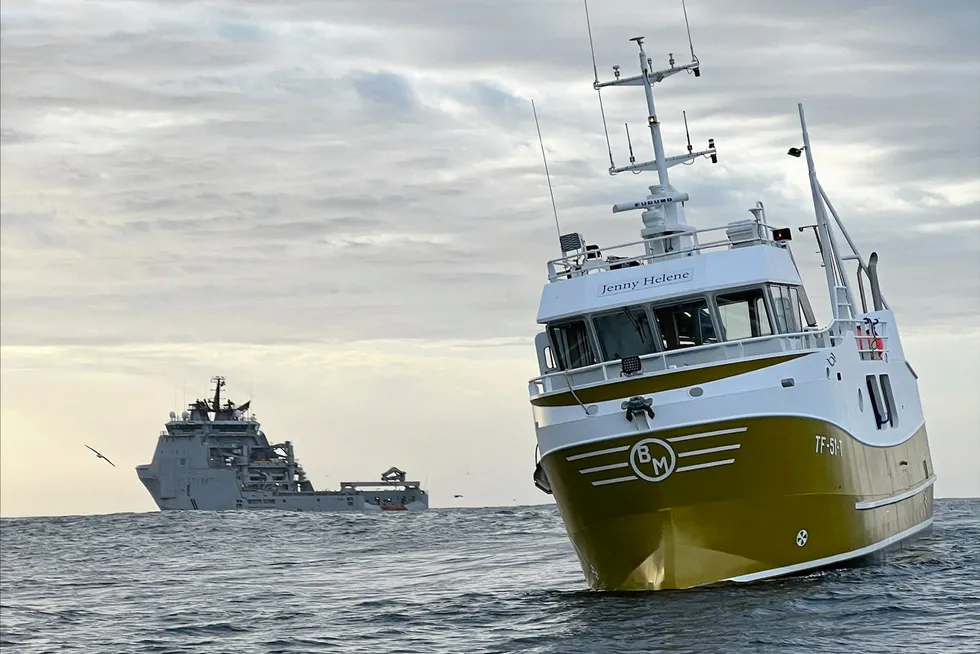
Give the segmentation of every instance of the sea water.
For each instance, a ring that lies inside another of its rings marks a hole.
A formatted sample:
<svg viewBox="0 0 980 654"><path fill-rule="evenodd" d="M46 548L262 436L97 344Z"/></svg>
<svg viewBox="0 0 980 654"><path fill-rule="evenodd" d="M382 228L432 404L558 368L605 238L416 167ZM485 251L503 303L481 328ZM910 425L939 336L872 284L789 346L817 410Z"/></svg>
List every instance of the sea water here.
<svg viewBox="0 0 980 654"><path fill-rule="evenodd" d="M879 564L744 585L649 593L600 593L588 590L555 506L490 509L437 509L421 514L321 514L276 512L182 512L0 520L0 646L3 652L281 652L557 652L822 652L873 653L980 652L980 500L939 500L933 530Z"/></svg>

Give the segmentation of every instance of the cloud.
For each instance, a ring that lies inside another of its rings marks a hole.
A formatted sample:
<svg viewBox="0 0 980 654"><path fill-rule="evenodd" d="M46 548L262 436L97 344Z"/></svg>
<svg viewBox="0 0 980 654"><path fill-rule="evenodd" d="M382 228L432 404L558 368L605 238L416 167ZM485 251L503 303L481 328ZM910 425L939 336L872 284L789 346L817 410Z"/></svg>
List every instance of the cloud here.
<svg viewBox="0 0 980 654"><path fill-rule="evenodd" d="M385 2L200 4L89 3L67 19L58 2L24 2L3 8L3 201L4 335L8 343L64 342L64 319L111 340L174 338L167 319L179 304L187 338L233 337L233 325L217 325L198 310L205 295L209 311L236 310L244 295L261 302L293 291L295 303L330 302L358 333L372 328L378 314L358 311L368 293L376 306L399 306L403 338L447 337L446 322L467 334L525 336L554 238L527 99L537 96L563 225L615 243L636 238L636 220L609 215L610 203L642 193L642 181L605 176L605 146L588 77L590 57L580 8L564 3L426 3ZM854 231L885 251L915 248L903 265L921 279L940 262L955 265L962 284L941 290L947 307L959 306L967 323L977 314L972 258L980 248L977 228L980 133L973 118L980 103L980 53L969 35L980 20L974 4L950 2L937 12L909 2L809 7L761 2L695 2L689 9L704 74L700 80L669 79L659 102L669 143L676 151L683 142L679 111L687 108L698 144L711 134L721 147L721 164L678 171L673 179L692 195L691 216L698 220L727 220L759 198L786 223L807 224L809 203L802 163L780 156L798 138L794 101L806 100L822 180ZM633 57L622 38L633 23L657 25L646 45L659 64L669 49L681 57L686 49L681 12L664 10L654 22L624 3L592 8L599 67ZM639 121L639 98L618 91L605 94L616 156L625 161L620 119L634 121L633 142L640 153L650 150ZM305 338L312 327L298 320L254 330L254 343ZM511 312L480 311L491 296L519 302ZM937 233L958 233L955 256L944 256ZM143 322L137 331L126 324L127 302L139 305ZM909 303L936 296L928 284L911 285ZM331 325L325 338L346 332Z"/></svg>

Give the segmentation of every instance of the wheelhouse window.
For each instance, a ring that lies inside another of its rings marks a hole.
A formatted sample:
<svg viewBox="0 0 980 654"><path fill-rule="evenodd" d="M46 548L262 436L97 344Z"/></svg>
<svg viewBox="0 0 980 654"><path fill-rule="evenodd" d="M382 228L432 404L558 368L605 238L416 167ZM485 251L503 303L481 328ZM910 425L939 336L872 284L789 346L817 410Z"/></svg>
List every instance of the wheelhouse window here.
<svg viewBox="0 0 980 654"><path fill-rule="evenodd" d="M557 324L549 325L549 331L559 366L563 370L585 367L597 362L592 348L587 326L584 320L575 320Z"/></svg>
<svg viewBox="0 0 980 654"><path fill-rule="evenodd" d="M654 313L664 349L670 350L697 346L719 342L706 301L699 299L675 305L654 308Z"/></svg>
<svg viewBox="0 0 980 654"><path fill-rule="evenodd" d="M716 295L715 298L726 341L737 340L772 335L772 329L766 306L764 293L761 288L758 288Z"/></svg>
<svg viewBox="0 0 980 654"><path fill-rule="evenodd" d="M773 302L773 316L776 327L778 333L796 333L802 331L801 308L798 289L794 286L771 285L770 290Z"/></svg>
<svg viewBox="0 0 980 654"><path fill-rule="evenodd" d="M604 361L611 361L633 356L643 356L657 351L654 335L647 313L642 307L624 307L613 312L593 317L593 323L597 336L600 353Z"/></svg>

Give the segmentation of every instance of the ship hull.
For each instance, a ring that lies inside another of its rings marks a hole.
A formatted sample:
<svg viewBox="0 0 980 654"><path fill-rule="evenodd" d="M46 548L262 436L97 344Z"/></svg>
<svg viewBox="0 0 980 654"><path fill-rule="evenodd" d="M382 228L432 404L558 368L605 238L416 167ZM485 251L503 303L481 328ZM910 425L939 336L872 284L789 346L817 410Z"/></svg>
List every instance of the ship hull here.
<svg viewBox="0 0 980 654"><path fill-rule="evenodd" d="M598 590L652 590L685 588L725 581L746 582L838 565L879 553L926 531L932 524L934 479L924 424L903 442L883 447L864 444L838 425L811 417L779 415L728 419L675 428L642 430L617 438L596 440L550 452L541 461L588 584Z"/></svg>
<svg viewBox="0 0 980 654"><path fill-rule="evenodd" d="M380 507L367 503L351 506L341 502L335 502L325 505L315 505L304 502L293 502L288 499L284 502L278 504L262 505L247 505L247 504L208 508L194 507L195 502L189 502L188 506L170 505L157 505L161 511L171 511L194 510L204 511L243 510L260 511L264 510L297 512L328 513L340 512L344 513L355 512L369 513L390 512L407 512L411 513L428 511L428 506L420 503L395 507Z"/></svg>
<svg viewBox="0 0 980 654"><path fill-rule="evenodd" d="M241 491L236 473L231 470L190 470L184 475L167 475L165 470L156 469L151 465L137 466L137 475L161 511L180 510L270 510L312 512L366 512L395 511L418 512L428 510L428 494L416 490L392 489L293 492L255 491Z"/></svg>

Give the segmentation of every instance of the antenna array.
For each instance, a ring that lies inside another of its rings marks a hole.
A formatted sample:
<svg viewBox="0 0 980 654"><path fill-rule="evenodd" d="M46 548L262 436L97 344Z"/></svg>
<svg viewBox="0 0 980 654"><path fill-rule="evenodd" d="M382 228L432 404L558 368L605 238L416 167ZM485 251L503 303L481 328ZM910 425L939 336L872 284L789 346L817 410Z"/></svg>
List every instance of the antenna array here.
<svg viewBox="0 0 980 654"><path fill-rule="evenodd" d="M613 213L641 209L644 228L640 231L649 253L665 255L671 252L682 250L695 231L687 225L683 215L683 205L689 198L687 194L679 192L670 183L667 170L675 165L692 163L699 157L709 158L713 164L718 162L714 139L708 139L708 148L695 152L691 143L686 111L683 116L687 141L687 152L669 157L665 156L660 121L655 110L653 86L671 76L684 71L700 78L700 62L694 51L685 0L682 5L692 61L677 66L673 54L669 52L669 68L653 71L653 60L645 53L642 36L629 39L637 44L640 68L640 74L623 78L618 64L613 66L614 79L603 82L599 80L592 32L587 0L583 0L584 4L594 75L593 87L597 94L610 163L609 172L611 176L627 171L637 174L642 172L656 170L660 184L649 186L650 193L645 199L614 204ZM637 163L628 126L625 125L629 155L629 165L616 167L612 151L602 97L602 89L614 86L640 86L644 88L648 113L647 118L655 159ZM537 113L532 99L532 106L559 239L563 253L582 246L578 233L562 236Z"/></svg>
<svg viewBox="0 0 980 654"><path fill-rule="evenodd" d="M614 80L607 82L599 82L590 17L588 10L588 0L583 0L585 9L594 73L594 87L597 93L610 162L609 173L613 175L628 171L636 173L657 169L662 186L670 183L664 170L678 164L692 162L696 157L703 156L709 157L713 163L717 163L717 156L713 139L709 139L708 148L695 153L690 143L690 134L685 110L683 116L688 143L688 155L667 158L663 154L662 140L659 135L660 122L653 108L652 86L672 75L682 71L687 71L696 77L700 77L700 62L694 50L685 0L681 0L691 56L691 63L677 66L673 53L669 53L669 68L658 71L652 71L652 58L646 56L643 46L643 37L635 37L629 40L637 43L639 49L641 74L623 79L620 65L613 65ZM656 159L636 164L627 123L626 127L627 139L630 154L630 165L621 167L615 165L602 98L602 89L611 86L646 86L649 112L647 121L651 132ZM658 165L659 160L665 163L663 167Z"/></svg>
<svg viewBox="0 0 980 654"><path fill-rule="evenodd" d="M624 77L618 64L613 66L614 79L604 82L599 80L587 0L583 0L585 9L594 73L593 87L597 92L610 161L609 174L614 175L628 171L635 174L656 170L659 184L650 186L650 194L643 200L614 204L613 212L641 209L644 228L641 233L644 239L668 236L667 240L659 239L656 243L648 241L648 249L665 254L682 246L681 240L691 232L683 217L683 203L688 200L688 195L677 191L669 182L668 168L681 164L689 164L699 157L709 158L712 163L717 163L717 153L713 139L709 139L707 149L695 151L691 144L686 112L683 116L687 138L687 152L669 157L665 154L660 121L655 108L653 86L673 75L684 71L700 78L701 70L700 62L694 51L685 1L682 4L692 61L677 66L673 53L669 53L669 68L654 71L652 58L646 55L642 36L629 39L637 44L640 71L638 75ZM615 86L638 86L644 89L647 108L647 122L654 152L654 159L637 163L627 124L626 129L630 157L628 165L619 167L614 162L602 98L602 89Z"/></svg>

